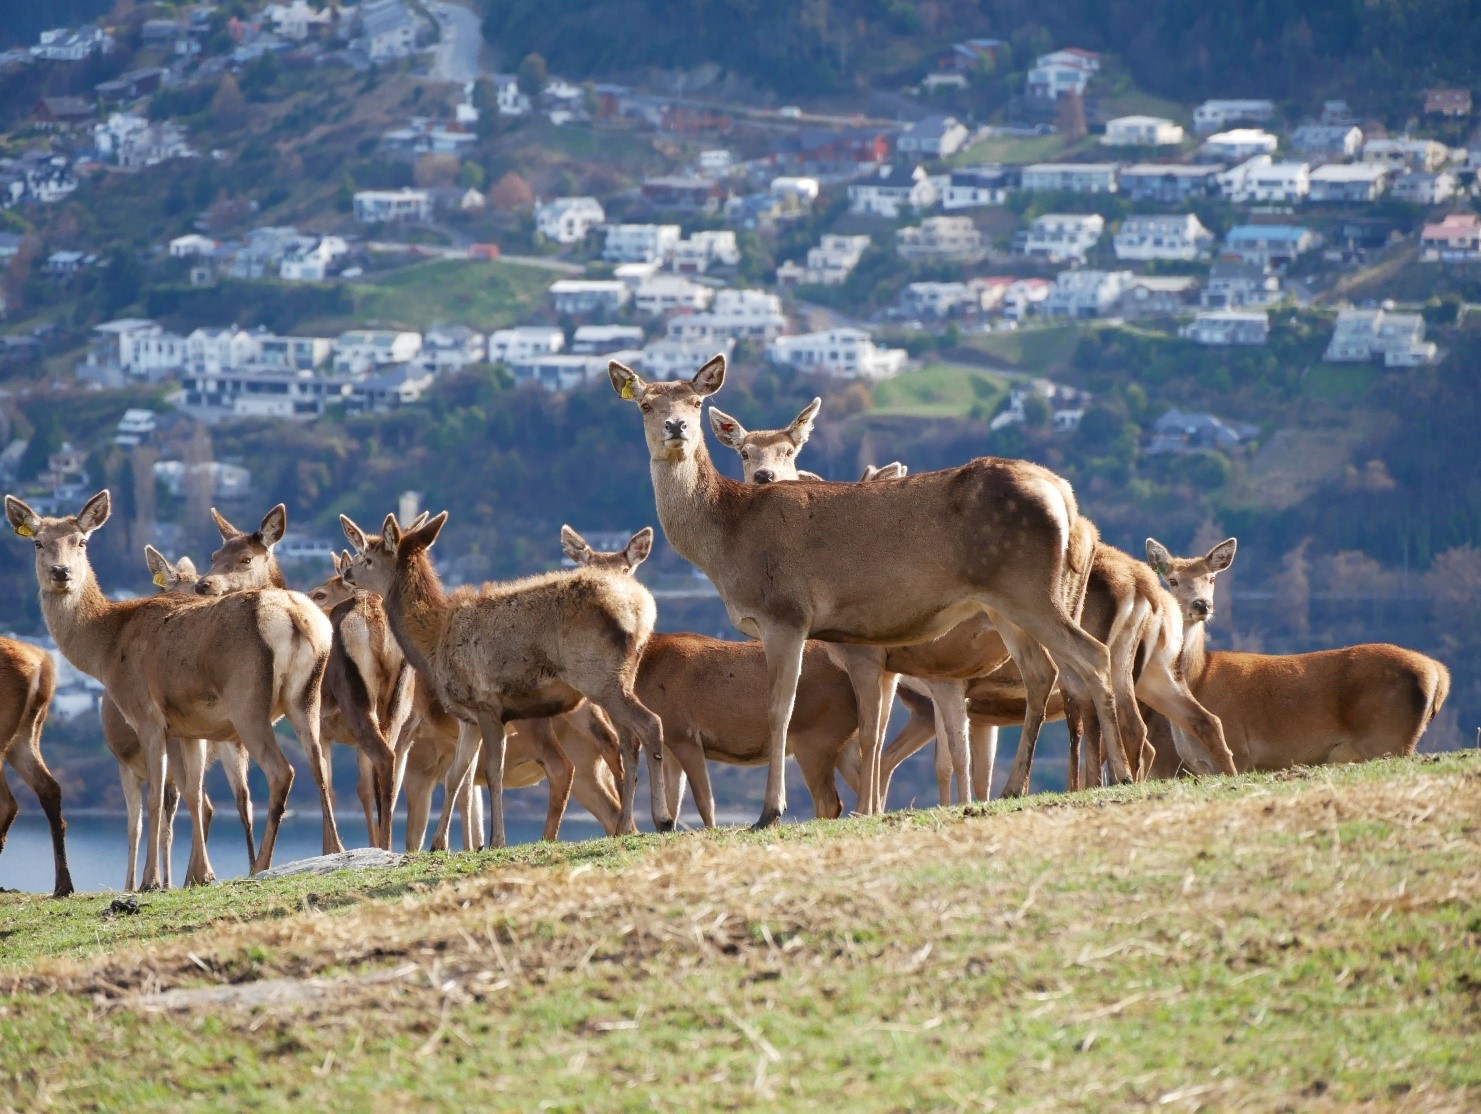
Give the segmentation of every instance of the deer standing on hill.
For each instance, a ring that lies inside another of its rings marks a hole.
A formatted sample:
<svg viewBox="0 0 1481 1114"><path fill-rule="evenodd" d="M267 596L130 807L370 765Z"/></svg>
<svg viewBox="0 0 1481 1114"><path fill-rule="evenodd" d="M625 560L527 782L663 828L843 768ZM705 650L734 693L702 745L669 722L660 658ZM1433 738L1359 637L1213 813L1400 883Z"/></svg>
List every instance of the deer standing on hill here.
<svg viewBox="0 0 1481 1114"><path fill-rule="evenodd" d="M56 667L49 652L29 643L0 637L0 852L19 809L3 771L7 762L35 793L47 818L52 841L54 861L54 897L65 897L74 892L65 850L65 821L62 814L60 785L47 766L40 750L40 738L56 687Z"/></svg>
<svg viewBox="0 0 1481 1114"><path fill-rule="evenodd" d="M651 595L632 578L587 568L445 593L427 553L448 517L445 512L404 533L393 515L387 515L381 536L368 536L344 515L340 520L357 553L343 576L347 583L381 593L397 642L441 703L482 736L483 763L491 795L492 843L504 846L503 793L507 746L506 722L528 719L538 747L564 756L548 717L575 709L584 697L604 709L620 734L624 749L621 827L631 825L639 750L648 750L654 821L659 830L672 829L661 786L661 721L634 696L633 686L642 649L652 632L657 610ZM478 748L478 735L464 729L450 775L460 795ZM552 783L563 810L572 774L566 759L562 786Z"/></svg>
<svg viewBox="0 0 1481 1114"><path fill-rule="evenodd" d="M1066 575L1078 512L1070 486L1054 473L1027 462L983 458L954 469L883 482L743 485L719 475L708 455L700 423L703 402L723 386L726 360L717 355L688 381L649 383L615 360L608 371L617 394L641 408L659 519L673 548L709 575L737 629L763 642L769 675L768 785L759 826L777 822L785 808L784 760L787 734L807 639L890 647L936 639L970 617L986 613L1011 649L1027 684L1047 676L1043 700L1030 714L1042 716L1058 663L1067 692L1097 705L1103 722L1118 730L1107 649L1076 626L1067 602ZM862 800L873 806L877 793L880 739L862 739ZM1122 780L1132 776L1122 761L1115 772Z"/></svg>
<svg viewBox="0 0 1481 1114"><path fill-rule="evenodd" d="M1220 719L1240 772L1360 761L1413 754L1422 735L1448 696L1450 677L1445 665L1425 655L1388 644L1368 644L1295 655L1271 655L1205 650L1206 625L1213 618L1216 575L1233 564L1238 542L1231 537L1199 557L1178 559L1153 538L1147 541L1148 562L1167 583L1181 609L1184 626L1181 665L1194 696Z"/></svg>
<svg viewBox="0 0 1481 1114"><path fill-rule="evenodd" d="M310 760L323 768L318 735L319 690L332 636L328 621L306 597L270 588L199 600L164 595L115 603L103 595L86 556L87 539L109 518L109 496L105 490L92 497L75 517L44 518L13 496L6 496L6 515L16 534L34 542L43 616L62 653L79 669L100 680L140 739L147 759L149 787L145 889L158 887L167 739L240 739L267 775L270 787L269 816L253 873L269 866L293 773L274 736L272 722L284 713L289 717ZM188 764L181 784L195 818L188 884L209 882L212 878L201 819L203 761L190 762L191 748L185 748Z"/></svg>
<svg viewBox="0 0 1481 1114"><path fill-rule="evenodd" d="M705 761L714 760L733 765L754 766L767 763L769 730L764 698L768 677L763 649L754 642L732 642L694 634L654 632L643 651L636 687L637 697L663 720L665 746L693 785L696 806L705 827L714 827L716 807ZM844 751L858 733L858 715L849 678L829 659L825 646L816 642L807 644L788 739L788 751L797 761L820 818L836 818L842 812L834 777ZM594 550L569 526L561 527L562 549L578 564L632 573L652 549L652 528L638 532L624 549L611 554ZM666 764L669 813L677 818L684 783Z"/></svg>
<svg viewBox="0 0 1481 1114"><path fill-rule="evenodd" d="M850 677L859 706L872 710L877 692L879 712L862 716L861 738L882 741L899 675L915 677L934 704L938 781L944 786L941 804L951 804L951 775L956 777L957 803L973 801L979 785L991 786L996 750L996 732L983 722L974 730L967 711L967 686L972 680L991 676L1009 660L1010 649L991 618L977 614L933 641L899 647L830 645L829 652ZM712 406L709 419L718 439L740 454L746 482L764 484L819 477L797 470L797 455L809 439L822 400L815 398L784 430L748 431L735 419ZM1025 692L1023 721L1025 726L1008 791L1012 796L1024 791L1037 737L1055 680L1053 671L1030 670L1031 685L1015 674ZM1065 607L1077 618L1095 539L1094 527L1083 517L1075 522L1067 549L1067 574L1064 579ZM861 482L900 478L908 474L904 464L898 462L866 470ZM861 811L883 810L887 780L881 757L874 802ZM972 769L979 753L989 765L983 778L972 777Z"/></svg>

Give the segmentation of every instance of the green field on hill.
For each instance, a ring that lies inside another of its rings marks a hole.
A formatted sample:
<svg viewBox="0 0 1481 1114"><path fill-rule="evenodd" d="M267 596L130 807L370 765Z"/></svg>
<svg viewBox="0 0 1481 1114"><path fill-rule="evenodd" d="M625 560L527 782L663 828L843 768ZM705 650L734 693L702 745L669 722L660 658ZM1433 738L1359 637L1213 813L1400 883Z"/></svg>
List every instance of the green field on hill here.
<svg viewBox="0 0 1481 1114"><path fill-rule="evenodd" d="M1481 1089L1475 1056L1481 936L1481 757L1475 751L1276 775L1179 781L836 822L421 857L405 868L141 895L139 915L108 918L104 895L0 897L0 1038L9 1109L458 1109L855 1108L1337 1108L1476 1109Z"/></svg>

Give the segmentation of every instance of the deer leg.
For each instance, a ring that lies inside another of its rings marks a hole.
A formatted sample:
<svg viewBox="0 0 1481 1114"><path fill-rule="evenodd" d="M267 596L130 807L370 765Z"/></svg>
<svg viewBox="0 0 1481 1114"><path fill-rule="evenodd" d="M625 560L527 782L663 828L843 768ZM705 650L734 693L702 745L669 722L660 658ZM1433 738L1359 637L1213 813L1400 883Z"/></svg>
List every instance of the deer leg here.
<svg viewBox="0 0 1481 1114"><path fill-rule="evenodd" d="M9 785L4 772L4 762L0 760L0 852L2 852L10 829L19 810L18 804Z"/></svg>
<svg viewBox="0 0 1481 1114"><path fill-rule="evenodd" d="M119 776L127 813L127 865L125 891L134 891L137 879L137 864L142 832L142 808L144 783L142 778L124 763L119 763Z"/></svg>
<svg viewBox="0 0 1481 1114"><path fill-rule="evenodd" d="M362 748L356 747L357 769L356 793L365 816L367 832L367 846L378 846L379 828L376 816L376 801L375 770L369 754Z"/></svg>
<svg viewBox="0 0 1481 1114"><path fill-rule="evenodd" d="M938 750L944 743L950 760L950 767L956 778L956 804L972 803L973 798L973 785L971 779L971 759L968 747L968 718L966 706L966 687L964 682L952 680L931 680L926 682L934 703L938 730ZM946 785L948 798L950 794L950 776ZM951 804L951 800L943 800L943 805Z"/></svg>
<svg viewBox="0 0 1481 1114"><path fill-rule="evenodd" d="M169 745L173 741L167 741L169 770L165 787L164 808L162 823L161 886L167 890L173 888L173 842L179 802L179 792L176 779L179 775L182 759L178 751Z"/></svg>
<svg viewBox="0 0 1481 1114"><path fill-rule="evenodd" d="M475 725L459 719L458 724L458 737L452 761L446 775L443 808L431 845L432 851L449 851L451 821L454 809L460 810L463 826L464 849L472 849L475 844L469 795L474 783L474 766L479 757L481 746L481 738Z"/></svg>
<svg viewBox="0 0 1481 1114"><path fill-rule="evenodd" d="M681 814L683 802L689 779L673 750L671 741L665 741L665 759L663 765L665 797L669 814L677 828Z"/></svg>
<svg viewBox="0 0 1481 1114"><path fill-rule="evenodd" d="M704 827L712 829L715 825L715 804L702 743L692 734L670 735L666 743L674 760L674 765L681 773L676 779L682 787L682 778L685 773L693 786L694 801Z"/></svg>
<svg viewBox="0 0 1481 1114"><path fill-rule="evenodd" d="M978 801L990 800L998 743L999 729L996 724L973 723L969 721L969 742L972 753L972 776L974 792Z"/></svg>
<svg viewBox="0 0 1481 1114"><path fill-rule="evenodd" d="M754 829L764 829L778 822L786 811L785 767L787 736L794 707L806 641L804 629L768 625L760 630L768 669L768 770L764 805ZM860 708L873 707L876 719L871 725L873 733L867 737L861 727L862 793L862 811L869 811L875 799L881 742L881 734L877 720L881 686L876 682L871 698L860 702Z"/></svg>
<svg viewBox="0 0 1481 1114"><path fill-rule="evenodd" d="M577 686L580 691L607 713L623 741L624 772L622 802L624 831L628 831L633 819L638 753L646 750L650 791L650 806L655 829L659 832L673 831L674 824L664 789L663 753L664 739L661 721L636 696L632 687L632 677L619 674L600 679L584 688ZM636 673L635 661L626 672Z"/></svg>
<svg viewBox="0 0 1481 1114"><path fill-rule="evenodd" d="M934 714L927 716L911 707L910 718L882 754L881 763L881 800L887 801L893 774L900 764L932 741L936 734L936 725Z"/></svg>
<svg viewBox="0 0 1481 1114"><path fill-rule="evenodd" d="M1188 737L1196 739L1202 753L1196 755L1197 765L1228 774L1237 772L1234 758L1227 744L1221 721L1201 705L1170 671L1164 668L1162 662L1156 661L1143 671L1137 694L1151 707L1165 716ZM1195 755L1184 755L1185 760Z"/></svg>
<svg viewBox="0 0 1481 1114"><path fill-rule="evenodd" d="M836 819L842 814L842 803L838 795L835 778L840 751L836 744L836 738L806 736L794 738L793 749L801 773L813 801L815 817L819 819Z"/></svg>
<svg viewBox="0 0 1481 1114"><path fill-rule="evenodd" d="M343 854L344 848L338 832L334 814L335 803L328 745L320 736L316 688L314 713L310 717L305 702L289 701L288 715L307 757L320 797L322 820L322 854Z"/></svg>
<svg viewBox="0 0 1481 1114"><path fill-rule="evenodd" d="M7 760L36 795L48 822L53 847L54 869L54 897L65 897L74 892L66 855L65 840L65 821L63 817L60 785L47 766L40 752L39 737L44 715L38 715L25 736L11 750ZM11 797L9 810L12 820L17 810L7 784L6 795Z"/></svg>
<svg viewBox="0 0 1481 1114"><path fill-rule="evenodd" d="M552 841L558 840L560 824L568 804L574 779L574 765L559 741L550 718L522 722L521 732L528 728L537 748L537 758L545 772L549 786L549 798L543 840Z"/></svg>
<svg viewBox="0 0 1481 1114"><path fill-rule="evenodd" d="M1084 709L1082 717L1085 731L1080 785L1082 789L1096 788L1104 785L1104 756L1103 737L1099 719L1093 705Z"/></svg>
<svg viewBox="0 0 1481 1114"><path fill-rule="evenodd" d="M1084 717L1081 713L1079 705L1071 698L1065 697L1064 702L1065 717L1069 737L1066 780L1066 792L1076 792L1082 788L1081 768L1082 754L1082 742L1084 734Z"/></svg>
<svg viewBox="0 0 1481 1114"><path fill-rule="evenodd" d="M618 834L621 807L615 781L605 759L594 750L579 756L571 755L575 768L573 794L581 805L596 818L607 836Z"/></svg>
<svg viewBox="0 0 1481 1114"><path fill-rule="evenodd" d="M192 821L192 848L184 883L187 887L208 884L216 880L208 858L205 822L205 796L203 782L208 744L202 739L179 740L181 769L178 775L181 792Z"/></svg>
<svg viewBox="0 0 1481 1114"><path fill-rule="evenodd" d="M883 799L882 772L882 752L888 709L883 707L883 691L887 685L883 651L872 647L831 645L828 654L847 674L854 693L858 716L859 784L855 813L862 815L870 814ZM772 653L767 647L768 668L771 673ZM774 700L775 684L773 680L772 691ZM786 712L790 721L790 706Z"/></svg>
<svg viewBox="0 0 1481 1114"><path fill-rule="evenodd" d="M1024 724L1015 760L1003 793L1003 797L1019 797L1027 792L1038 735L1044 721L1048 701L1058 674L1054 662L1041 644L1021 628L994 615L994 622L1023 678L1026 696Z"/></svg>
<svg viewBox="0 0 1481 1114"><path fill-rule="evenodd" d="M341 711L362 758L361 780L370 782L362 791L362 804L368 799L367 824L371 846L390 850L392 799L396 756L390 741L382 730L373 701L341 701Z"/></svg>
<svg viewBox="0 0 1481 1114"><path fill-rule="evenodd" d="M162 884L161 859L165 805L165 785L168 775L168 760L164 725L150 722L143 722L138 733L146 767L146 795L145 862L140 883L140 891L158 890Z"/></svg>
<svg viewBox="0 0 1481 1114"><path fill-rule="evenodd" d="M243 715L241 719L232 721L236 735L251 757L263 771L268 781L269 793L267 816L262 839L250 869L253 875L271 867L277 837L294 777L293 768L284 755L271 726L265 717Z"/></svg>
<svg viewBox="0 0 1481 1114"><path fill-rule="evenodd" d="M429 817L434 781L420 772L410 772L404 781L407 809L404 847L408 853L419 852L423 849Z"/></svg>
<svg viewBox="0 0 1481 1114"><path fill-rule="evenodd" d="M477 784L477 775L476 771L468 778L460 808L465 820L465 829L464 850L480 851L486 848L484 817L484 799L483 792Z"/></svg>
<svg viewBox="0 0 1481 1114"><path fill-rule="evenodd" d="M237 742L211 744L216 757L220 761L231 790L245 838L248 864L254 861L256 852L253 805L248 777L248 756L246 750Z"/></svg>
<svg viewBox="0 0 1481 1114"><path fill-rule="evenodd" d="M488 846L495 848L506 847L506 838L504 816L504 778L507 750L506 728L499 715L480 712L479 717L479 727L482 737L482 764L490 795L490 818L491 826Z"/></svg>

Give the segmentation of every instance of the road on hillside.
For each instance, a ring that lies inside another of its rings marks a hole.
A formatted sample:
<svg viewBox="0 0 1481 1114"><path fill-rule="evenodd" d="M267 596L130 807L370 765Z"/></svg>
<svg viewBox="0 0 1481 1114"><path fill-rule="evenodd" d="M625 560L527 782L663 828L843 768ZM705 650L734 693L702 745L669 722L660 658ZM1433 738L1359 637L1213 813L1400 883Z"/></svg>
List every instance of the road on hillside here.
<svg viewBox="0 0 1481 1114"><path fill-rule="evenodd" d="M480 52L482 44L480 24L477 15L467 7L441 0L433 0L427 7L439 25L441 36L437 46L430 74L434 79L463 83L475 81L481 75Z"/></svg>

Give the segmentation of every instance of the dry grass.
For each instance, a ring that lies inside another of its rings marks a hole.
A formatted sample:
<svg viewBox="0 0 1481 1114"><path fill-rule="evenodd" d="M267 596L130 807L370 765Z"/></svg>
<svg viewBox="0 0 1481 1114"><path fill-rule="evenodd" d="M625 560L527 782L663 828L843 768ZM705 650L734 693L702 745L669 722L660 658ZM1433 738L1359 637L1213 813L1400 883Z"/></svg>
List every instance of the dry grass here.
<svg viewBox="0 0 1481 1114"><path fill-rule="evenodd" d="M0 975L0 1040L20 1095L38 1097L47 1075L69 1083L54 1105L86 1109L122 1098L145 1104L184 1093L202 1106L245 1104L255 1078L278 1081L267 1104L370 1108L396 1101L560 1108L855 1103L871 1108L1338 1106L1367 1101L1419 1109L1476 1108L1481 925L1477 817L1481 815L1481 765L1475 754L1289 777L1153 787L1039 801L1036 806L897 814L881 820L807 825L757 837L733 831L653 840L622 865L511 866L401 897L229 926L174 942L45 961Z"/></svg>

